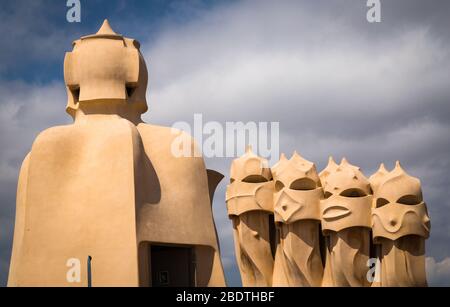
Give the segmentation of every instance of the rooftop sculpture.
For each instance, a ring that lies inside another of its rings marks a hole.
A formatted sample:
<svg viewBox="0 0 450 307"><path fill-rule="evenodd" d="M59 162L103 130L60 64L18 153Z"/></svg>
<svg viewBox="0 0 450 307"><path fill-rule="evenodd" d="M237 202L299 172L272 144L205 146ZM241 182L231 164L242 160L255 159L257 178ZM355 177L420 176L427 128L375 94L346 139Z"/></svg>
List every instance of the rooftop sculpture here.
<svg viewBox="0 0 450 307"><path fill-rule="evenodd" d="M283 153L279 161L271 168L273 179L269 176L264 177L264 199L269 205L268 189L272 188L274 217L268 221L263 217L259 223L265 227L251 227L252 236L235 237L237 246L252 246L252 252L245 254L246 262L242 261L243 257L242 248L237 248L237 257L244 286L257 286L262 284L249 277L250 271L244 267L257 262L259 267L264 267L267 271L273 265L272 286L321 286L325 287L346 286L368 287L385 286L426 286L425 261L425 240L429 237L430 223L419 180L407 174L399 164L389 173L382 164L379 170L368 179L364 175L359 167L350 164L345 158L338 165L331 156L327 167L318 175L313 163L295 153L289 161ZM250 155L255 164L252 168L257 169L256 162L267 162L253 153L248 153L234 161L231 169L232 175L241 172L246 166L237 161L245 161ZM260 215L261 209L248 207L242 202L233 202L233 212L242 211L245 206L246 216L253 217ZM267 231L273 224L276 228L276 234L270 243L276 246L276 253L272 259L268 254ZM233 183L227 188L233 190L234 195L244 194L244 189L239 185ZM265 245L258 246L252 242L262 235ZM230 211L231 199L226 197L230 216L235 226L235 217ZM265 279L270 281L270 276L265 272ZM268 204L264 212L271 212ZM269 171L266 163L265 172Z"/></svg>
<svg viewBox="0 0 450 307"><path fill-rule="evenodd" d="M425 267L425 239L429 238L430 228L430 221L426 205L423 200L420 180L406 173L398 161L395 167L389 174L381 167L376 176L370 177L376 188L374 193L375 198L372 211L372 230L374 243L378 246L378 254L381 260L381 277L380 286L427 286Z"/></svg>
<svg viewBox="0 0 450 307"><path fill-rule="evenodd" d="M64 74L68 96L67 111L73 118L73 124L47 129L37 137L21 168L18 186L16 220L8 286L86 286L89 278L94 286L224 286L225 282L211 207L215 187L223 176L215 172L206 170L203 157L175 157L171 151L172 140L182 133L171 128L145 124L140 116L147 111L146 91L147 85L147 69L137 41L115 33L106 20L96 34L85 36L73 43L73 50L65 55ZM82 266L79 281L67 279L67 260L78 259ZM86 276L87 259L90 259L92 276ZM195 141L187 135L194 149Z"/></svg>
<svg viewBox="0 0 450 307"><path fill-rule="evenodd" d="M274 202L275 221L279 232L279 241L275 257L274 286L320 286L323 275L323 266L320 252L320 201L324 196L322 186L314 164L306 160L295 152L290 160L282 159L278 165L274 166L274 179L275 183Z"/></svg>
<svg viewBox="0 0 450 307"><path fill-rule="evenodd" d="M255 155L249 147L243 156L233 161L231 168L230 180L231 182L227 188L226 195L228 214L232 221L236 255L241 275L243 286L272 286L273 262L273 252L271 244L271 228L270 228L273 211L273 187L272 174L267 160L261 158Z"/></svg>

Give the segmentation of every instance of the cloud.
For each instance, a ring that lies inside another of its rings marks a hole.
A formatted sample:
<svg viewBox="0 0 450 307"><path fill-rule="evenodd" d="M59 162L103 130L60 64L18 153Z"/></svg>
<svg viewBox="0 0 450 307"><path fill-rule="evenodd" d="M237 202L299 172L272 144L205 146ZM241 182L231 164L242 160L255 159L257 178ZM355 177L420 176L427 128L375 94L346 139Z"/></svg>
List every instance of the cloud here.
<svg viewBox="0 0 450 307"><path fill-rule="evenodd" d="M67 122L67 116L64 115L65 111L66 97L65 88L62 83L57 82L44 85L36 84L30 84L12 81L0 83L0 144L8 144L8 146L2 146L0 153L0 167L2 176L0 180L16 180L19 162L25 156L27 151L31 148L32 142L39 132L44 129L50 124L63 123Z"/></svg>
<svg viewBox="0 0 450 307"><path fill-rule="evenodd" d="M160 36L156 42L143 49L150 65L151 85L150 100L152 117L170 119L187 112L198 111L215 118L231 119L242 118L265 118L282 119L289 129L298 129L339 136L357 134L366 136L378 131L388 131L418 117L418 109L424 107L425 99L434 99L427 102L428 112L424 114L443 119L450 109L444 102L448 92L445 81L448 74L449 45L437 42L426 27L416 27L375 42L361 35L356 28L351 28L342 20L333 20L331 15L322 17L302 9L298 2L263 2L256 11L251 5L240 5L233 9L213 13L185 27L169 29ZM381 126L379 118L384 118L383 124L390 124ZM434 98L424 95L434 92ZM327 124L317 125L318 119ZM355 124L362 128L355 131ZM438 113L434 106L441 107Z"/></svg>
<svg viewBox="0 0 450 307"><path fill-rule="evenodd" d="M429 257L426 258L427 277L429 286L446 286L446 287L450 286L450 256L444 259L440 262L436 262L435 258Z"/></svg>

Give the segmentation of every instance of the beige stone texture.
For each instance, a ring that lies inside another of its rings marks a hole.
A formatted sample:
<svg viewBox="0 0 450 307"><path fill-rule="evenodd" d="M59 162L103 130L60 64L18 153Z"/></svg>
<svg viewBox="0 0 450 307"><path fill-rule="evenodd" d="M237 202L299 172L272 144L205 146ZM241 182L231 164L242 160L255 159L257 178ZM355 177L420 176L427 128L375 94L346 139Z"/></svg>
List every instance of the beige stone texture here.
<svg viewBox="0 0 450 307"><path fill-rule="evenodd" d="M322 286L366 286L370 284L367 278L367 263L370 253L370 237L372 196L369 182L359 168L352 165L344 158L340 165L328 174L322 183L324 187L325 199L321 201L322 230L326 238L327 251L324 276Z"/></svg>
<svg viewBox="0 0 450 307"><path fill-rule="evenodd" d="M430 228L430 219L423 199L420 180L407 174L398 161L395 167L391 172L387 172L383 169L371 177L371 182L375 191L372 218L373 239L378 251L381 262L381 279L379 286L427 286L425 267L425 239L429 238Z"/></svg>
<svg viewBox="0 0 450 307"><path fill-rule="evenodd" d="M106 20L97 34L83 37L74 42L73 51L65 54L64 73L68 96L67 112L74 118L73 124L47 129L37 137L21 168L18 187L15 231L8 286L87 286L86 260L88 256L92 256L92 286L151 286L150 245L157 245L191 247L194 251L196 261L195 286L224 286L225 283L211 207L213 191L220 176L207 171L202 157L176 157L171 151L171 143L181 133L170 128L146 124L140 118L146 110L147 69L137 41L116 34ZM82 266L80 283L68 283L66 262L72 258L80 259ZM192 147L197 147L191 137Z"/></svg>
<svg viewBox="0 0 450 307"><path fill-rule="evenodd" d="M236 256L241 276L243 287L268 286L272 286L273 260L271 243L270 228L271 217L273 213L273 183L271 171L268 165L268 161L257 156L249 147L243 156L233 161L230 171L230 183L227 188L226 199L228 214L232 221Z"/></svg>
<svg viewBox="0 0 450 307"><path fill-rule="evenodd" d="M325 196L314 164L308 161L295 152L289 161L283 155L279 162L272 169L275 183L274 202L274 214L279 236L274 268L273 286L320 286L322 280L323 268L320 250L320 201Z"/></svg>
<svg viewBox="0 0 450 307"><path fill-rule="evenodd" d="M328 164L327 165L319 174L320 179L321 179L322 185L322 187L326 180L326 179L329 175L329 174L333 172L337 169L339 165L337 164L332 156L330 156L328 160Z"/></svg>
<svg viewBox="0 0 450 307"><path fill-rule="evenodd" d="M330 156L327 167L318 175L314 164L295 153L289 160L283 153L271 169L273 180L272 187L266 161L249 151L242 157L234 161L231 168L231 182L227 191L227 204L230 217L233 221L237 256L244 286L263 285L256 281L258 276L263 277L261 268L271 267L269 243L276 244L273 266L272 286L279 287L303 286L344 287L426 286L425 257L425 241L430 235L430 220L422 195L420 180L407 174L399 164L390 173L382 163L377 171L367 180L360 168L349 163L344 157L339 165ZM266 215L272 211L276 229L276 241L271 238ZM273 188L273 205L267 198ZM261 242L259 234L265 234Z"/></svg>

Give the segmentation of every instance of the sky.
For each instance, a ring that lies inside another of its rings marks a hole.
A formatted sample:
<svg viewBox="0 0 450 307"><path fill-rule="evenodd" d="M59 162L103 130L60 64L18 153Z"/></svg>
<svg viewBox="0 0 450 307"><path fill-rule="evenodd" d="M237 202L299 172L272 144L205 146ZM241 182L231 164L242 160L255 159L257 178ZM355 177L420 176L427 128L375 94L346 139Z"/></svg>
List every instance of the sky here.
<svg viewBox="0 0 450 307"><path fill-rule="evenodd" d="M211 1L191 0L169 1L81 0L81 23L68 23L66 19L66 1L40 0L28 1L0 1L0 36L2 40L0 51L0 285L6 285L13 233L17 176L21 163L39 132L51 126L71 123L71 118L65 113L66 97L63 76L64 53L71 50L71 43L80 36L95 33L107 17L115 31L138 40L149 70L149 85L147 95L149 110L143 117L146 122L168 126L180 121L193 122L194 114L202 114L204 121L280 122L280 150L290 156L295 149L307 159L316 163L319 170L325 167L329 154L339 160L344 156L353 164L360 166L367 177L374 173L382 161L391 169L399 159L407 172L420 179L432 224L431 237L426 241L428 284L437 286L450 285L450 137L450 1L381 0L381 23L368 23L366 1L322 0L311 1L293 0ZM221 246L222 258L228 285L240 286L240 279L235 260L231 224L227 217L224 201L231 158L206 158L207 167L227 175L216 191L213 208Z"/></svg>

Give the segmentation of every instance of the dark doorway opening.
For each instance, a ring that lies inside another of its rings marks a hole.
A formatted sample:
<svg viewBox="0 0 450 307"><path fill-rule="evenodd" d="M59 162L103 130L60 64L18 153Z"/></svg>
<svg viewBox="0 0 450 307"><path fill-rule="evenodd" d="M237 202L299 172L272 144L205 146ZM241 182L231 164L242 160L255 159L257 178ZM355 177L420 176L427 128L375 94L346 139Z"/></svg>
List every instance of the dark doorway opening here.
<svg viewBox="0 0 450 307"><path fill-rule="evenodd" d="M195 255L194 248L190 247L167 246L155 245L150 246L151 267L152 287L195 287Z"/></svg>

